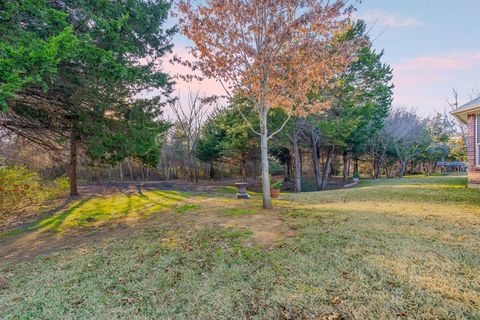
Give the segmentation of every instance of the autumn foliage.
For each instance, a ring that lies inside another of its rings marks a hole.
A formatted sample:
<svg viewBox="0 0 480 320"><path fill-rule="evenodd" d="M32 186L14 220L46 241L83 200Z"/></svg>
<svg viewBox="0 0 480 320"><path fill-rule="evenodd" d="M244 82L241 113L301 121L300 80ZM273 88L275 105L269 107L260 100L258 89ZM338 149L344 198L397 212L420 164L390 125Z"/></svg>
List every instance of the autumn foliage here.
<svg viewBox="0 0 480 320"><path fill-rule="evenodd" d="M206 76L220 81L230 96L237 94L246 97L252 101L259 115L262 156L264 207L271 207L270 200L267 195L268 186L268 157L267 142L281 127L269 134L267 127L267 116L269 108L281 108L289 115L304 115L317 112L329 107L328 101L309 99L310 93L320 91L331 83L332 79L346 68L351 61L355 51L355 46L347 40L351 25L349 18L353 8L341 0L333 1L297 0L208 0L203 3L180 0L178 6L181 13L180 22L182 33L193 41L194 45L190 52L194 58L193 66Z"/></svg>
<svg viewBox="0 0 480 320"><path fill-rule="evenodd" d="M283 108L287 112L314 112L326 106L316 101L308 102L308 94L316 89L320 89L329 83L331 79L345 68L351 60L354 48L351 44L342 41L349 28L348 16L352 8L346 7L344 1L334 1L328 4L321 1L299 1L291 0L273 1L257 0L245 1L237 0L231 1L211 0L202 5L192 5L190 1L180 1L179 7L182 14L182 32L194 42L195 46L191 48L191 53L196 59L195 66L207 77L215 78L223 83L230 94L239 93L252 99L258 106Z"/></svg>

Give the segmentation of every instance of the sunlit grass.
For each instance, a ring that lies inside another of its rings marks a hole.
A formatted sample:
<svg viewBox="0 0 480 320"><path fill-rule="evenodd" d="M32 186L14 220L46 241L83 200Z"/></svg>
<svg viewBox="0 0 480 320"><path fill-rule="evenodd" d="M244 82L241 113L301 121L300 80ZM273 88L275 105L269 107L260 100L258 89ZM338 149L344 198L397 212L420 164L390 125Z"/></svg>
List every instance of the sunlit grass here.
<svg viewBox="0 0 480 320"><path fill-rule="evenodd" d="M184 213L197 209L201 208L201 206L194 204L186 204L175 208L175 211L178 213Z"/></svg>
<svg viewBox="0 0 480 320"><path fill-rule="evenodd" d="M59 232L71 228L92 226L120 218L125 218L145 217L157 212L168 210L174 210L175 212L182 213L198 208L198 205L181 203L192 195L173 191L148 191L141 194L122 194L84 198L74 201L64 210L42 219L25 228L0 234L0 236L4 236L16 234L20 232L37 230L41 232L46 231Z"/></svg>

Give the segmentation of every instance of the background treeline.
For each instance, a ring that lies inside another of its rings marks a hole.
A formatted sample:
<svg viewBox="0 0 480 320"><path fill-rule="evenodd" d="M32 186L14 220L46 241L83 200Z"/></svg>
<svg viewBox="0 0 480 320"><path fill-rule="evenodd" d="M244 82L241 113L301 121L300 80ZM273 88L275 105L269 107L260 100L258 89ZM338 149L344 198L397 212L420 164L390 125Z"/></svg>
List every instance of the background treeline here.
<svg viewBox="0 0 480 320"><path fill-rule="evenodd" d="M162 61L172 47L172 36L178 30L164 27L171 4L161 1L113 1L106 4L102 1L24 1L4 1L0 6L0 107L0 143L1 171L10 172L14 166L26 167L42 178L53 179L68 175L70 180L70 195L77 195L77 180L87 183L103 183L109 181L138 181L164 179L185 179L189 181L204 179L237 179L258 181L261 174L259 137L260 124L251 99L237 94L227 106L217 107L221 100L191 92L188 97L172 98L174 82L170 76L162 72ZM392 108L392 69L382 61L383 53L373 49L363 22L359 21L350 26L345 40L355 44L352 62L320 89L311 91L305 105L325 104L329 106L312 113L292 112L288 114L281 108L272 108L268 113L268 130L273 132L285 125L269 142L270 169L274 175L282 175L294 191L326 189L334 176L343 181L352 176L391 177L420 172L430 174L436 171L437 160L465 160L465 145L462 130L448 114L439 114L423 119L411 108ZM12 183L1 177L0 184L3 189L12 188Z"/></svg>

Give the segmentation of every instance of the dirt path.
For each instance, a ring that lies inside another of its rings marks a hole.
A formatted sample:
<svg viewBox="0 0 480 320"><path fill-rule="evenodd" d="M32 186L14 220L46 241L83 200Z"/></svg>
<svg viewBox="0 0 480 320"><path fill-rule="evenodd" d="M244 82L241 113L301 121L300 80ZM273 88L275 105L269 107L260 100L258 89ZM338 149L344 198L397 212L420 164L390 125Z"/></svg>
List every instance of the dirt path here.
<svg viewBox="0 0 480 320"><path fill-rule="evenodd" d="M61 232L41 231L26 231L16 235L0 238L0 264L10 261L28 260L40 255L46 255L64 249L80 246L87 246L111 239L129 237L152 227L186 227L198 230L209 227L219 227L244 228L252 231L252 235L247 241L247 245L259 245L266 250L273 248L285 237L294 235L287 228L279 210L271 210L265 211L258 208L258 204L248 200L227 200L219 201L215 198L204 198L198 199L194 197L187 201L196 204L201 208L182 214L171 212L160 212L147 217L138 217L134 218L128 217L112 220L107 223L94 227L76 228ZM225 216L224 211L239 208L255 209L256 213L237 216Z"/></svg>

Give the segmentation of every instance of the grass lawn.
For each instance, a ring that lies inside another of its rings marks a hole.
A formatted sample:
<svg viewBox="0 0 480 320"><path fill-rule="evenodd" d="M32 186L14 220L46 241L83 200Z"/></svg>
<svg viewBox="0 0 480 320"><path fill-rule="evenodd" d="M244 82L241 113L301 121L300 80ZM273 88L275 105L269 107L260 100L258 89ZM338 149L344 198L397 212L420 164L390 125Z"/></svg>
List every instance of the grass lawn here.
<svg viewBox="0 0 480 320"><path fill-rule="evenodd" d="M65 211L44 219L16 234L3 235L4 242L13 237L19 243L34 236L59 241L74 232L95 231L120 219L132 218L141 228L130 227L136 232L111 233L98 241L81 243L28 261L0 263L0 318L5 319L338 319L480 319L480 190L466 189L466 177L410 177L400 180L362 181L358 188L286 195L274 202L277 209L270 211L261 210L258 194L252 200L234 200L229 192L212 196L151 191L143 197L123 195L80 200Z"/></svg>

